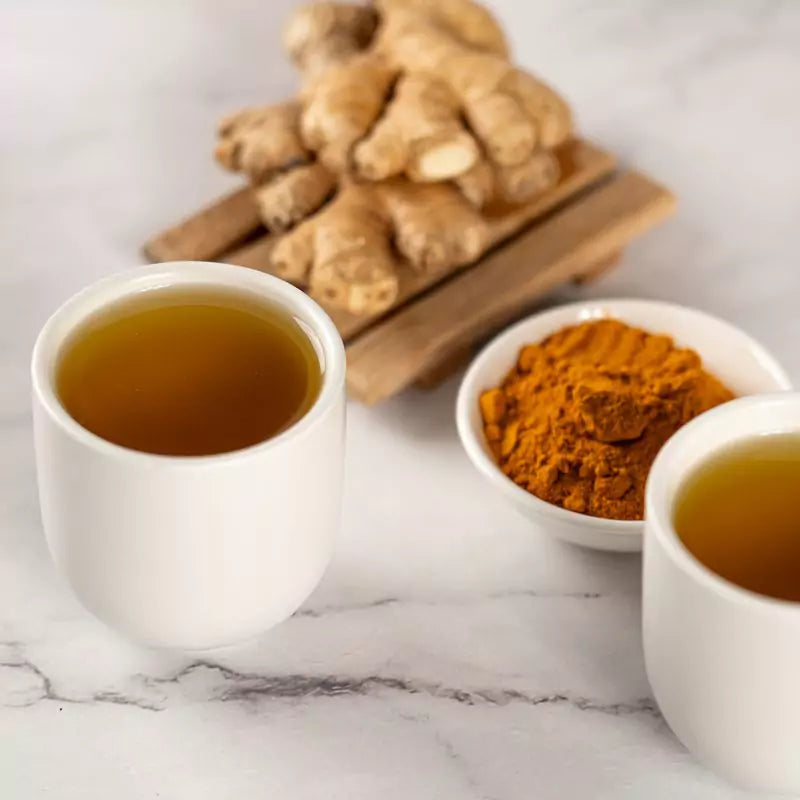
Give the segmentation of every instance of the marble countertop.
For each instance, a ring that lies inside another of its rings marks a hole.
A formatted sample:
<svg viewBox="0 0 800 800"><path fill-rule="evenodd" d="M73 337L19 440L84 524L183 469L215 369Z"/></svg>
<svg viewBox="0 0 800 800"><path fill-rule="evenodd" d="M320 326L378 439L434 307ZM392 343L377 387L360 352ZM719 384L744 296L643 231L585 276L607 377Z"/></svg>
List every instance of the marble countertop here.
<svg viewBox="0 0 800 800"><path fill-rule="evenodd" d="M140 649L116 637L82 610L50 565L42 536L35 493L27 363L34 336L49 312L72 292L109 272L139 263L138 247L151 233L234 183L209 161L214 121L226 110L291 92L295 77L279 49L278 27L291 3L252 0L126 3L5 1L0 8L3 124L0 128L0 443L0 796L5 800L94 798L196 800L236 798L474 800L625 798L716 800L741 796L696 763L669 732L653 704L643 670L639 625L640 558L582 551L539 537L476 476L457 444L452 414L455 380L430 393L409 392L374 409L350 405L345 510L338 552L322 584L298 614L251 645L202 658ZM585 133L666 182L681 199L677 217L630 248L620 269L585 293L663 298L702 307L742 325L775 352L794 378L800 380L797 231L800 214L800 102L800 7L790 2L520 2L495 0L522 62L544 74L571 99Z"/></svg>

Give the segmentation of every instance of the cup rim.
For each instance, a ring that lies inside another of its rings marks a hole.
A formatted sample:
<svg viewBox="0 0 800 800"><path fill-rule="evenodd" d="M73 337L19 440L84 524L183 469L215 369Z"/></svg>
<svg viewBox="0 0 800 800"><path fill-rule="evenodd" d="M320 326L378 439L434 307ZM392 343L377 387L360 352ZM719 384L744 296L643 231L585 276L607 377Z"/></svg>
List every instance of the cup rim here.
<svg viewBox="0 0 800 800"><path fill-rule="evenodd" d="M341 336L327 313L308 295L293 285L274 276L254 269L217 262L191 261L176 261L142 266L118 272L91 284L70 297L54 311L39 332L32 352L31 375L33 394L53 423L72 439L107 456L141 462L157 461L187 467L205 467L262 455L304 435L320 421L339 396L345 382L345 352ZM111 304L145 291L191 284L259 294L287 310L297 312L312 329L322 348L325 364L320 390L313 404L302 417L276 436L241 449L208 455L167 455L136 450L108 441L84 427L67 412L57 395L53 380L53 368L57 355L67 336L93 314Z"/></svg>
<svg viewBox="0 0 800 800"><path fill-rule="evenodd" d="M674 564L693 579L708 589L731 601L756 607L766 610L800 617L800 601L773 597L742 587L713 571L694 556L679 538L671 518L677 492L669 492L666 481L662 474L673 461L685 441L696 434L704 426L714 425L718 420L732 417L755 406L772 407L794 403L800 411L800 392L784 391L737 398L714 408L695 418L678 430L660 450L651 468L645 488L645 559L647 555L647 540L649 535L655 537ZM746 440L750 435L733 438L730 443ZM722 448L713 448L712 453Z"/></svg>

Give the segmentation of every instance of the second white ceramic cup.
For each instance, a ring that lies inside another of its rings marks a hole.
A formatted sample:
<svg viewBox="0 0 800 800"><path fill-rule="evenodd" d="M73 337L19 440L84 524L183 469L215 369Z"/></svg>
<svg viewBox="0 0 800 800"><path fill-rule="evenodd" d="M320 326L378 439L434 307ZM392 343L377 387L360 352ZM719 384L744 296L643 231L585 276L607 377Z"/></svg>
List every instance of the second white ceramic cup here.
<svg viewBox="0 0 800 800"><path fill-rule="evenodd" d="M49 549L83 604L99 618L131 638L151 645L196 649L219 647L256 635L289 616L314 589L329 562L339 522L344 450L345 398L345 358L342 340L328 316L303 292L276 278L253 270L203 262L178 262L124 272L91 286L68 301L49 319L36 342L32 363L34 429L41 512ZM266 442L235 452L203 457L169 457L130 450L103 440L76 423L62 407L54 387L54 373L60 347L75 328L102 308L138 293L182 285L220 288L249 294L284 309L302 324L318 352L323 376L319 397L305 416L286 431Z"/></svg>
<svg viewBox="0 0 800 800"><path fill-rule="evenodd" d="M717 449L735 441L778 432L800 433L800 393L785 393L744 398L727 403L696 418L673 436L657 456L647 483L643 586L643 638L647 674L656 699L669 725L692 753L731 782L753 789L786 793L800 793L800 603L769 598L736 586L705 567L682 544L673 525L674 502L685 476Z"/></svg>

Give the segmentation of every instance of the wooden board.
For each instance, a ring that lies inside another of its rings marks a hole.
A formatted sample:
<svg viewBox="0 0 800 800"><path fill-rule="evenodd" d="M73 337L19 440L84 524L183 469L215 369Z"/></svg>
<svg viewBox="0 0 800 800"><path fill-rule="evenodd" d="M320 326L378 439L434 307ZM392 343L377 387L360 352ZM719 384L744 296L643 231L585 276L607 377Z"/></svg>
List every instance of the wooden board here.
<svg viewBox="0 0 800 800"><path fill-rule="evenodd" d="M559 283L593 279L612 267L625 244L672 211L673 199L667 191L637 172L612 176L616 162L612 155L585 141L573 141L559 151L563 177L557 186L530 204L494 209L488 218L494 247L475 264L453 270L418 273L401 264L399 301L389 310L378 315L356 316L336 309L326 308L346 342L348 357L348 384L351 394L366 403L376 403L411 384L434 385L467 358L473 343ZM151 239L143 249L151 260L215 260L270 272L272 249L278 239L262 227L249 187L243 187Z"/></svg>
<svg viewBox="0 0 800 800"><path fill-rule="evenodd" d="M472 357L478 344L483 340L484 336L490 336L491 330L472 342L468 341L456 348L449 349L444 357L438 360L431 366L424 369L414 382L415 387L425 389L433 389L449 378L456 372L467 364ZM572 279L573 284L580 286L590 283L600 278L619 264L624 251L618 251L589 266L583 271L575 275ZM508 318L513 321L513 316Z"/></svg>
<svg viewBox="0 0 800 800"><path fill-rule="evenodd" d="M188 260L208 261L216 259L246 238L262 228L258 210L250 187L243 187L222 198L188 218L162 232L146 243L143 249L146 256L153 262Z"/></svg>

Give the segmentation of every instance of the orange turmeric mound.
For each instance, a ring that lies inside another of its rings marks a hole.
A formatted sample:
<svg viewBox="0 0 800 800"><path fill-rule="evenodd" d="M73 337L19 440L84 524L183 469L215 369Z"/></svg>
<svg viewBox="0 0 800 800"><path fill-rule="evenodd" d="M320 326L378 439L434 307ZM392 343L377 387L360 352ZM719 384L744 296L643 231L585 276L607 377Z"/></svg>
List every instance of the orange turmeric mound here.
<svg viewBox="0 0 800 800"><path fill-rule="evenodd" d="M701 359L694 350L677 348L670 337L651 334L610 318L567 327L535 345L523 346L515 366L499 387L484 392L479 399L487 439L502 471L519 485L544 500L573 511L606 518L634 520L643 518L644 488L648 472L659 449L678 428L701 413L734 397L730 390L702 369Z"/></svg>

